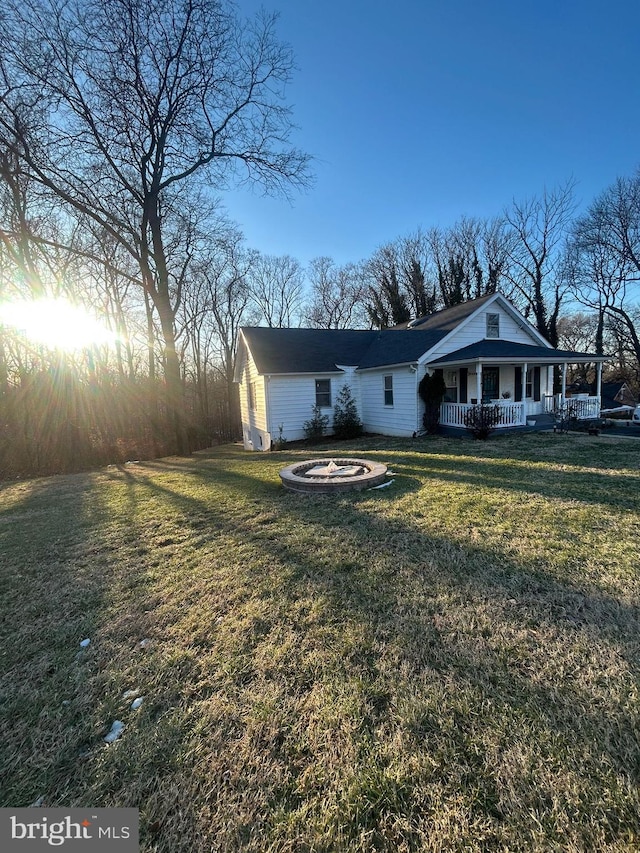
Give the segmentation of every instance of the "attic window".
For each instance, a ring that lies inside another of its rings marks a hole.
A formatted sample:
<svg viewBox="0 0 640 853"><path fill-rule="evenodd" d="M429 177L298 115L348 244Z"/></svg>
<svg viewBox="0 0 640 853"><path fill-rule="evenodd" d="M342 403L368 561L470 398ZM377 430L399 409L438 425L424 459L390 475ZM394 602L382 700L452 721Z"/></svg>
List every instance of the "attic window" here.
<svg viewBox="0 0 640 853"><path fill-rule="evenodd" d="M316 406L319 408L331 408L331 402L330 379L315 380L316 402Z"/></svg>
<svg viewBox="0 0 640 853"><path fill-rule="evenodd" d="M500 315L496 313L486 313L486 338L499 338L500 335L499 328Z"/></svg>

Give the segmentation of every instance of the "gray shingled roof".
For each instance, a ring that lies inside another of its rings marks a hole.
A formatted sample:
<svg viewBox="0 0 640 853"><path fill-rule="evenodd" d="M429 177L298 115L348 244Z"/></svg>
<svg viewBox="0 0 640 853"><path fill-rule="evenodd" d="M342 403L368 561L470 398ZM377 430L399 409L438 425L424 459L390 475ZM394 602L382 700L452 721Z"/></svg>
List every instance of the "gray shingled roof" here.
<svg viewBox="0 0 640 853"><path fill-rule="evenodd" d="M406 330L394 329L378 331L375 338L359 363L361 369L415 362L426 352L432 348L448 332L438 330L424 331L416 329Z"/></svg>
<svg viewBox="0 0 640 853"><path fill-rule="evenodd" d="M409 329L419 331L438 331L448 333L458 326L460 322L470 316L482 305L493 298L496 294L489 294L436 312L393 327L393 330Z"/></svg>
<svg viewBox="0 0 640 853"><path fill-rule="evenodd" d="M338 365L353 366L365 369L415 362L461 323L496 294L490 294L386 330L337 330L329 329L244 327L242 331L260 374L319 373L338 372ZM594 361L595 357L589 354L556 350L542 346L533 346L501 340L484 340L454 352L432 363L436 365L481 358L560 361Z"/></svg>
<svg viewBox="0 0 640 853"><path fill-rule="evenodd" d="M455 351L451 352L437 360L430 362L430 366L436 366L455 362L472 361L478 359L510 359L540 361L545 360L550 363L562 361L574 362L587 362L599 359L604 360L606 357L582 352L559 350L548 347L530 345L502 340L489 340L485 339Z"/></svg>
<svg viewBox="0 0 640 853"><path fill-rule="evenodd" d="M365 353L380 332L361 330L340 330L245 327L242 331L260 374L334 372L338 370L337 365L354 366L359 365Z"/></svg>
<svg viewBox="0 0 640 853"><path fill-rule="evenodd" d="M288 329L257 327L244 327L242 331L261 374L336 372L338 364L359 367L363 369L414 362L494 295L490 295L466 302L387 330L362 330Z"/></svg>
<svg viewBox="0 0 640 853"><path fill-rule="evenodd" d="M272 374L331 372L337 371L337 365L356 366L362 369L415 362L447 332L412 330L377 330L373 331L351 330L285 329L259 327L246 327L242 330L260 374Z"/></svg>

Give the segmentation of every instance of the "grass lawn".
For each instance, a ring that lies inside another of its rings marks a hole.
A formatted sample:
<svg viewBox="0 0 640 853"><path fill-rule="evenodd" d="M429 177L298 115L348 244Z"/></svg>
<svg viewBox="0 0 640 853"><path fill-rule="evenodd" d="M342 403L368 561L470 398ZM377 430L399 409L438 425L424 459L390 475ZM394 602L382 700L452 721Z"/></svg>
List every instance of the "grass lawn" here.
<svg viewBox="0 0 640 853"><path fill-rule="evenodd" d="M415 440L369 439L321 447L321 453L363 455L389 464L395 482L387 489L305 498L282 489L277 470L319 452L296 447L274 454L248 454L238 447L73 475L0 485L0 806L132 806L141 809L141 851L177 852L293 851L637 851L640 845L640 581L640 443L623 439L546 433L477 442L440 438ZM102 740L115 719L125 723L123 735L110 746ZM131 696L144 696L140 709L130 710Z"/></svg>

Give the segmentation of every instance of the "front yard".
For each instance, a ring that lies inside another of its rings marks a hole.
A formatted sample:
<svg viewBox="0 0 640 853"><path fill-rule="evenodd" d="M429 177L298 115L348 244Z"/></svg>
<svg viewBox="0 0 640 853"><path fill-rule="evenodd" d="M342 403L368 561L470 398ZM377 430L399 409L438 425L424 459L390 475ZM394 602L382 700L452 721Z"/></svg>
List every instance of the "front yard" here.
<svg viewBox="0 0 640 853"><path fill-rule="evenodd" d="M413 441L371 438L308 450L253 455L231 446L187 458L130 464L90 473L0 484L0 806L136 806L141 813L141 850L174 853L293 851L632 851L640 846L640 624L638 554L640 535L640 445L628 439L543 433L503 437L484 443L441 438ZM281 488L277 470L299 459L345 452L387 463L395 481L388 489L304 498ZM123 734L111 746L102 741L115 719L124 722ZM131 696L144 697L139 709L131 710Z"/></svg>

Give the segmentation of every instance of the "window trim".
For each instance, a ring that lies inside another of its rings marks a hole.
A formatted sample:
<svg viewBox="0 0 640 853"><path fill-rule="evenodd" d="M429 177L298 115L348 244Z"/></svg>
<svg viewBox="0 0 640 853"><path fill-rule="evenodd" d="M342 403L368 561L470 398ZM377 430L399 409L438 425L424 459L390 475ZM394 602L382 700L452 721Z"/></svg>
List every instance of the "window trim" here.
<svg viewBox="0 0 640 853"><path fill-rule="evenodd" d="M500 367L495 365L487 365L483 367L482 374L482 396L483 402L486 400L499 399L500 395ZM488 380L489 376L495 379L495 384L492 383L492 387L490 389Z"/></svg>
<svg viewBox="0 0 640 853"><path fill-rule="evenodd" d="M458 397L459 397L458 390L458 369L454 370L447 370L443 372L443 377L445 381L445 394L442 402L450 402L457 403L459 402Z"/></svg>
<svg viewBox="0 0 640 853"><path fill-rule="evenodd" d="M384 405L387 407L393 407L394 403L393 374L383 375L383 391ZM390 380L389 382L386 380Z"/></svg>
<svg viewBox="0 0 640 853"><path fill-rule="evenodd" d="M486 339L500 339L500 313L486 312Z"/></svg>
<svg viewBox="0 0 640 853"><path fill-rule="evenodd" d="M331 379L315 379L315 406L320 409L323 408L331 408ZM318 388L321 383L327 386L326 390ZM325 399L329 402L320 402Z"/></svg>

